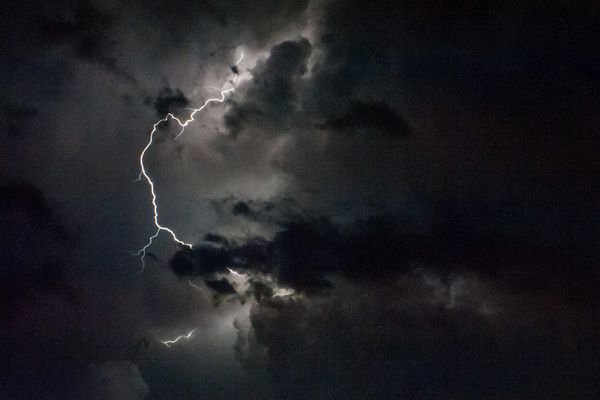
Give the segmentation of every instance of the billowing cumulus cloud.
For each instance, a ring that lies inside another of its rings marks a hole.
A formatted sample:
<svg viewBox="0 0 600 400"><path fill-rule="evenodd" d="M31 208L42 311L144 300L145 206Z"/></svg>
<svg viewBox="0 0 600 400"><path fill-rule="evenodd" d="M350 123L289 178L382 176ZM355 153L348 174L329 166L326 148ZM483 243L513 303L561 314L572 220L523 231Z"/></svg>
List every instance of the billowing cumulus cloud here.
<svg viewBox="0 0 600 400"><path fill-rule="evenodd" d="M307 71L306 63L311 51L311 44L305 37L294 41L285 41L273 47L267 60L256 67L252 72L252 80L247 85L243 94L243 99L241 103L235 103L225 116L225 122L232 135L237 136L245 126L260 128L264 123L268 126L284 124L289 115L293 113L298 106L297 89L298 81Z"/></svg>
<svg viewBox="0 0 600 400"><path fill-rule="evenodd" d="M353 285L339 281L328 295L294 300L262 301L251 313L253 344L246 348L241 360L259 369L264 362L281 394L293 398L409 398L413 399L523 397L542 394L551 398L560 393L569 397L575 381L579 392L594 393L595 385L590 378L598 364L597 357L587 352L572 352L573 340L589 350L597 348L593 338L582 332L566 332L584 321L565 322L552 313L559 311L549 306L541 310L526 304L511 304L507 293L498 293L487 284L470 278L442 278L430 273L414 272L403 277L380 282L375 285ZM574 365L584 369L577 372L563 373ZM253 353L263 354L262 358L251 357Z"/></svg>
<svg viewBox="0 0 600 400"><path fill-rule="evenodd" d="M175 89L167 87L160 90L155 100L147 99L147 102L152 104L159 118L163 118L169 113L173 113L182 109L189 104L189 101L180 89Z"/></svg>
<svg viewBox="0 0 600 400"><path fill-rule="evenodd" d="M565 394L575 379L581 391L593 392L595 385L588 382L589 374L600 361L588 353L571 353L574 343L593 350L599 345L593 335L600 327L585 316L597 306L593 287L582 282L595 279L577 259L548 248L534 248L504 239L442 230L433 235L417 235L403 232L401 222L387 217L338 225L326 220L286 222L270 241L254 239L239 245L229 243L209 244L179 253L171 262L176 274L209 277L232 268L248 277L252 299L249 324L238 323L237 357L247 368L270 372L276 392L292 398L362 398L371 394L388 398L471 398ZM559 373L573 364L582 369L572 375ZM274 288L278 286L293 289L278 297ZM205 256L207 251L220 254L219 260ZM274 278L277 285L260 277L265 273ZM223 291L208 282L207 286L220 295Z"/></svg>

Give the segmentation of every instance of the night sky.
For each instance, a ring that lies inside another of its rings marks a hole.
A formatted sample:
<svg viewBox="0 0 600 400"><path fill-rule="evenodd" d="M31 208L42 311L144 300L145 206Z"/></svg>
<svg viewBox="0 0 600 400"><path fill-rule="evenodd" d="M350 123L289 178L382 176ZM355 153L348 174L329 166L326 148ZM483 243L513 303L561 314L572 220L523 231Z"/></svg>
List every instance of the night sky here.
<svg viewBox="0 0 600 400"><path fill-rule="evenodd" d="M360 399L491 400L600 398L600 156L600 5L567 2L406 0L392 1L312 0L116 1L8 1L0 5L0 398L8 400ZM181 127L172 119L158 125L143 162L155 186L160 223L193 247L177 244L167 231L160 232L142 258L136 254L156 232L149 185L140 175L140 156L155 123L169 113L185 121L193 110L226 90L223 103L210 102L176 139Z"/></svg>

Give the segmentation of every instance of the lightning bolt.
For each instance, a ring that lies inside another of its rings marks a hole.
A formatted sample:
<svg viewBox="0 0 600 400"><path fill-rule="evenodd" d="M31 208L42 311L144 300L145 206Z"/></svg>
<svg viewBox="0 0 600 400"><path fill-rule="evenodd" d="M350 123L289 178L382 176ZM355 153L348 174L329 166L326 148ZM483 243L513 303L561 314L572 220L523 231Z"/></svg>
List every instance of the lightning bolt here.
<svg viewBox="0 0 600 400"><path fill-rule="evenodd" d="M243 59L244 55L243 52L242 52L239 59L237 60L239 61L235 61L237 62L232 65L236 66L239 65Z"/></svg>
<svg viewBox="0 0 600 400"><path fill-rule="evenodd" d="M239 278L244 278L248 275L246 274L242 274L235 271L228 267L227 266L227 270L233 275Z"/></svg>
<svg viewBox="0 0 600 400"><path fill-rule="evenodd" d="M199 108L191 109L191 113L188 119L182 120L177 117L173 114L169 113L163 118L157 121L153 126L149 140L139 156L140 173L138 177L134 182L138 182L144 179L148 185L151 196L151 203L153 207L153 219L156 230L154 234L149 237L147 243L137 251L130 254L140 256L142 264L141 274L145 268L145 258L147 249L152 245L155 238L157 238L161 231L167 232L175 242L182 246L192 249L192 244L184 241L178 237L174 230L160 223L157 201L157 196L154 183L147 171L144 162L144 158L147 152L153 143L155 134L159 126L170 119L176 121L181 129L174 139L178 140L184 132L186 127L195 120L195 115L203 110L211 103L223 103L227 95L235 90L234 85L238 76L237 66L242 60L244 56L243 51L240 57L236 63L231 67L234 72L234 77L229 88L226 89L220 88L220 97L207 99Z"/></svg>
<svg viewBox="0 0 600 400"><path fill-rule="evenodd" d="M188 281L188 282L190 286L195 288L197 289L201 289L200 287L194 284L191 280L190 278Z"/></svg>
<svg viewBox="0 0 600 400"><path fill-rule="evenodd" d="M185 335L181 335L172 340L161 341L165 346L169 347L173 344L183 339L188 340L189 340L195 331L195 329L192 329L190 332Z"/></svg>
<svg viewBox="0 0 600 400"><path fill-rule="evenodd" d="M228 267L227 266L227 270L235 277L240 278L245 278L249 275L247 274L242 274L235 271ZM188 285L196 289L200 289L201 291L201 287L193 283L191 279L188 279Z"/></svg>

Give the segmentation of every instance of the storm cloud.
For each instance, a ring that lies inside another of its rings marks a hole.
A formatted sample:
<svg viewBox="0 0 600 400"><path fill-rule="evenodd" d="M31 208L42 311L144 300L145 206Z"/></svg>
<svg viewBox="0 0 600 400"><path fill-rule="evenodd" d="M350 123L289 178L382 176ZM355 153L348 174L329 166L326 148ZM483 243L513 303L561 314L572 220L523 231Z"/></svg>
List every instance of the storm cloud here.
<svg viewBox="0 0 600 400"><path fill-rule="evenodd" d="M598 323L598 156L598 7L592 5L430 1L366 2L348 1L133 1L35 3L8 2L0 18L2 34L0 184L0 323L0 397L11 399L232 399L338 399L418 399L595 398L600 393ZM150 193L139 177L139 156L155 123L169 112L182 116L229 87L224 102L207 105L176 141L161 129L146 155L145 165L155 184L160 221L193 247L178 246L165 231L154 239L142 263L136 253L156 230ZM168 347L163 342L194 332Z"/></svg>

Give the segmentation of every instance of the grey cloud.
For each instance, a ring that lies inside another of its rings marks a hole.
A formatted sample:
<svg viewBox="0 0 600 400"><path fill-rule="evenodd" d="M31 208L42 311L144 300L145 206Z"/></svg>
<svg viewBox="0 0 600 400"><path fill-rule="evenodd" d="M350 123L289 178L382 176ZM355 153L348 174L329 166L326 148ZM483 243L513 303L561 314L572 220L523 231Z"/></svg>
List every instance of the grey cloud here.
<svg viewBox="0 0 600 400"><path fill-rule="evenodd" d="M229 241L224 237L220 235L212 233L209 233L204 236L204 240L208 242L212 242L213 243L226 245Z"/></svg>
<svg viewBox="0 0 600 400"><path fill-rule="evenodd" d="M538 292L534 280L557 290L565 290L572 285L577 285L579 296L569 299L583 306L595 302L590 285L582 285L581 280L594 279L588 272L589 261L581 260L578 254L559 248L533 247L514 238L483 235L461 227L443 225L428 234L416 234L399 218L388 216L379 216L340 224L323 217L318 219L281 221L279 228L271 239L252 237L244 241L222 241L220 246L209 244L179 251L171 261L170 266L179 276L209 276L217 272L225 272L228 265L255 273L268 272L279 282L301 292L316 293L332 286L328 275L342 276L353 282L367 282L409 271L416 265L422 265L446 273L469 271L493 278L499 286L505 285ZM574 277L574 270L578 271L578 278Z"/></svg>
<svg viewBox="0 0 600 400"><path fill-rule="evenodd" d="M261 369L266 354L266 366L280 395L295 399L312 398L344 398L471 399L544 395L550 398L577 398L579 393L596 393L597 388L594 382L599 358L585 351L573 353L571 347L575 341L588 350L597 348L598 342L587 328L597 329L596 323L576 318L568 323L539 309L520 303L511 303L510 293L499 294L475 281L484 297L464 291L462 303L451 304L446 300L440 302L437 293L439 289L417 273L397 279L379 281L373 285L349 286L341 282L326 296L307 297L302 300L263 301L252 310L250 334L244 333L241 361ZM587 327L585 331L570 332L567 341L563 335L570 329L570 323Z"/></svg>
<svg viewBox="0 0 600 400"><path fill-rule="evenodd" d="M341 115L329 118L327 122L322 127L329 128L335 131L358 131L371 129L385 133L395 137L401 137L406 136L410 133L410 129L406 121L397 113L391 109L387 103L383 102L372 102L352 101L346 111Z"/></svg>
<svg viewBox="0 0 600 400"><path fill-rule="evenodd" d="M2 109L4 118L4 127L9 136L18 136L22 135L25 129L25 124L32 118L39 114L39 110L35 107L20 105L13 105L8 104L2 105Z"/></svg>
<svg viewBox="0 0 600 400"><path fill-rule="evenodd" d="M311 53L312 46L306 38L301 38L295 41L285 41L273 47L267 60L257 65L252 72L252 80L242 89L243 99L239 102L235 102L224 117L225 124L233 136L237 136L245 129L246 125L260 125L260 121L279 122L284 121L287 116L294 112L299 100L297 92L298 79L307 72L306 62Z"/></svg>
<svg viewBox="0 0 600 400"><path fill-rule="evenodd" d="M234 288L228 280L223 278L217 280L213 280L209 279L205 280L205 284L219 295L229 295L237 293Z"/></svg>
<svg viewBox="0 0 600 400"><path fill-rule="evenodd" d="M242 201L237 201L234 205L232 209L232 213L237 216L237 215L250 216L252 215L252 211L247 203Z"/></svg>
<svg viewBox="0 0 600 400"><path fill-rule="evenodd" d="M174 88L166 87L162 88L154 100L147 98L145 102L151 103L156 112L157 116L160 118L164 118L169 113L176 113L185 107L189 105L189 100L180 89Z"/></svg>
<svg viewBox="0 0 600 400"><path fill-rule="evenodd" d="M90 372L91 387L88 389L90 393L87 398L102 400L134 400L147 398L149 392L149 388L142 376L138 367L134 364L128 361L107 361L98 365L91 365Z"/></svg>
<svg viewBox="0 0 600 400"><path fill-rule="evenodd" d="M132 83L136 83L135 78L123 69L117 61L117 41L113 36L113 31L116 24L114 15L95 6L88 2L73 4L71 8L60 14L61 19L41 19L40 24L40 34L43 39L52 43L71 45L74 56L86 61L92 62L102 66L111 72L127 80Z"/></svg>
<svg viewBox="0 0 600 400"><path fill-rule="evenodd" d="M141 374L156 398L513 398L598 398L597 249L596 155L597 105L597 13L588 7L505 3L466 6L448 2L256 1L133 1L77 4L8 1L2 16L2 104L24 108L4 111L7 126L40 110L1 151L2 174L32 181L38 188L2 190L2 269L0 349L3 355L0 396L4 398L69 398L68 390L92 387L84 375L93 363L97 378L142 388ZM162 111L202 102L206 86L227 79L234 52L241 45L248 55L240 70L252 74L224 104L206 110L179 144L176 158L169 138L154 149L148 165L155 171L162 218L187 240L201 241L193 250L181 250L170 263L164 262L176 248L166 234L157 238L142 274L138 258L129 256L153 229L147 187L129 184L137 175L137 157L156 118L153 98L163 87L182 88L165 94ZM227 265L265 279L253 279L244 307L254 303L248 323L233 315L239 302L211 303L212 290L199 283L220 279ZM198 326L197 337L181 346L168 349L157 341ZM273 282L295 288L298 296L274 297ZM232 355L236 352L245 369L242 375ZM266 56L254 66L248 64L258 53ZM141 336L150 344L134 352Z"/></svg>
<svg viewBox="0 0 600 400"><path fill-rule="evenodd" d="M0 186L0 220L4 235L0 248L2 259L0 263L0 321L4 329L0 335L0 349L5 367L0 375L0 394L3 398L76 399L96 398L117 399L133 398L144 393L145 386L137 368L126 361L104 363L108 360L145 359L147 352L156 352L157 338L149 333L154 329L166 329L186 325L204 310L213 310L211 302L201 296L192 296L191 288L164 270L146 272L143 286L138 286L141 281L132 277L133 269L121 272L121 276L109 279L92 271L107 265L87 257L76 257L81 250L78 228L65 223L60 204L49 198L38 188L30 184L19 182L3 182ZM135 350L140 337L147 337L148 348ZM92 381L86 374L86 364L95 364ZM198 320L197 325L203 326L203 322Z"/></svg>
<svg viewBox="0 0 600 400"><path fill-rule="evenodd" d="M356 63L367 68L373 60L357 61L341 56L333 60L328 54L337 51L332 45L312 44L302 38L297 40L282 42L271 49L269 56L252 70L252 79L239 88L224 118L225 125L232 137L237 138L245 131L256 141L263 141L265 146L273 146L277 138L269 139L270 135L286 138L278 143L271 162L272 170L284 173L290 184L283 194L298 201L303 209L315 208L320 212L341 214L350 210L339 210L339 203L343 203L360 213L372 213L374 208L394 212L408 189L401 169L406 160L404 151L407 145L389 141L409 136L411 129L409 123L399 112L396 105L376 92L362 89L361 81L341 78L346 74L339 69L345 65L349 67ZM332 89L333 77L344 79L343 85L349 92L344 94ZM319 50L315 56L320 64L308 74L307 68L314 49ZM386 180L386 187L373 187ZM358 95L364 91L364 99ZM335 135L340 131L347 135Z"/></svg>

